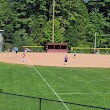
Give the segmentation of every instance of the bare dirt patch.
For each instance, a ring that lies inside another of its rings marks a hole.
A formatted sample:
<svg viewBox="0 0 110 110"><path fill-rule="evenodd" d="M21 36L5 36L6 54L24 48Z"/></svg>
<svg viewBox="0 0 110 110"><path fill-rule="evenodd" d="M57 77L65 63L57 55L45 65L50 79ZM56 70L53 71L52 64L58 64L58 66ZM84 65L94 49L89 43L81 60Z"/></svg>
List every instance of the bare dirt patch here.
<svg viewBox="0 0 110 110"><path fill-rule="evenodd" d="M110 55L102 55L98 54L100 55L92 54L77 54L75 58L74 59L73 53L66 53L68 54L64 53L35 53L37 52L33 53L29 52L30 53L26 53L26 58L25 62L22 62L22 53L20 52L16 54L17 53L10 52L6 52L8 53L0 53L0 62L12 63L17 64L35 65L52 66L69 67L97 67L110 68ZM68 59L69 58L67 63L65 66L64 59L65 55L68 55Z"/></svg>

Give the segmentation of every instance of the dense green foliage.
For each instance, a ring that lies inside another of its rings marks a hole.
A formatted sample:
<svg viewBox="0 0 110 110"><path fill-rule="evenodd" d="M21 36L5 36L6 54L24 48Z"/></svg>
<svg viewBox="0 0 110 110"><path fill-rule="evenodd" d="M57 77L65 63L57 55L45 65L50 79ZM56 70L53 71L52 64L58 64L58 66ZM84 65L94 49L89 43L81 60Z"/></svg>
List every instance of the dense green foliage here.
<svg viewBox="0 0 110 110"><path fill-rule="evenodd" d="M110 32L110 2L109 0L105 0L102 2L98 0L98 2L93 2L93 0L88 0L90 1L86 3L82 0L55 0L55 42L67 42L69 43L69 47L73 46L84 47L84 46L89 47L93 47L94 45L94 35L96 31L98 39L97 41L98 47L110 47L110 40L109 36ZM9 48L12 46L16 46L21 47L24 45L40 45L45 46L48 42L52 42L52 7L53 0L0 0L0 29L4 29L4 48Z"/></svg>
<svg viewBox="0 0 110 110"><path fill-rule="evenodd" d="M29 67L25 65L18 65L10 64L0 63L0 89L3 89L3 92L7 92L16 94L20 94L24 95L33 96L39 97L52 99L59 100L49 87L42 79L35 70L35 69L36 68L44 78L56 92L61 98L61 99L65 101L77 103L103 107L110 108L110 103L109 105L110 99L110 79L110 69L104 68L78 68L50 67L34 66L36 67L34 68L33 67ZM13 109L19 110L23 109L24 110L30 110L30 109L34 110L38 109L39 103L40 102L36 99L32 99L19 97L0 94L0 108L3 110L15 110ZM57 110L66 110L63 105L58 103L47 101L42 101L42 109L48 110L52 109ZM72 106L67 105L70 109L71 110L73 110L73 108L78 107L78 108L74 110L96 110L92 108L90 109L86 107L76 106L72 105Z"/></svg>

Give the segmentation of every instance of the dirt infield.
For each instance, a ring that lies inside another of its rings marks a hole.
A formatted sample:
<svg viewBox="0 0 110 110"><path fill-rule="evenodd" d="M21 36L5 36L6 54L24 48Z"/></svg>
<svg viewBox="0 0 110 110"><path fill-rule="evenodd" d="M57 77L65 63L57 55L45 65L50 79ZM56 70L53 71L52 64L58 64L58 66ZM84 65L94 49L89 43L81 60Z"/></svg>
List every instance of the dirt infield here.
<svg viewBox="0 0 110 110"><path fill-rule="evenodd" d="M6 53L0 53L0 62L4 62L18 64L35 65L51 66L70 67L97 67L110 68L110 55L101 55L99 54L100 55L92 54L77 54L76 58L73 57L73 53L45 53L26 53L26 58L25 62L22 62L22 53L19 52L19 53L8 52ZM65 55L68 55L68 61L66 65L64 63L64 59Z"/></svg>

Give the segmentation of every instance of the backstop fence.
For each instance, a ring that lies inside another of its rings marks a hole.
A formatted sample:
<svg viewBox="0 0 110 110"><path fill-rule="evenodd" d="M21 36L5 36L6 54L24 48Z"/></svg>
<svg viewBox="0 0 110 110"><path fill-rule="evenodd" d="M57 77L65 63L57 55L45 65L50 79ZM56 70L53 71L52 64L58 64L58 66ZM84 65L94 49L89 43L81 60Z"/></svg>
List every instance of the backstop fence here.
<svg viewBox="0 0 110 110"><path fill-rule="evenodd" d="M36 97L23 95L8 93L4 92L0 92L0 109L3 110L67 110L68 107L69 110L110 110L110 108L106 108L102 107L94 106L89 105L81 104L70 102L61 101L49 99L44 98L40 98ZM67 108L66 107L64 106L67 106Z"/></svg>

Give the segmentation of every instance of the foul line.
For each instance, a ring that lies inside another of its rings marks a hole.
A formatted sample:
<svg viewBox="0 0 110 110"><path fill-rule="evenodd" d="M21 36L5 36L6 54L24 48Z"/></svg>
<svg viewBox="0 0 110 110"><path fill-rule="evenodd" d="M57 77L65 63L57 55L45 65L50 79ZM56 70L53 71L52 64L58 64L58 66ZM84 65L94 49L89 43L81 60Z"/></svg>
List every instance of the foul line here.
<svg viewBox="0 0 110 110"><path fill-rule="evenodd" d="M48 86L57 97L63 104L66 109L69 110L71 110L65 105L67 104L63 103L62 99L60 97L51 86L40 73L32 64L30 60L28 60L30 59L26 57L26 58L34 69L42 79Z"/></svg>

